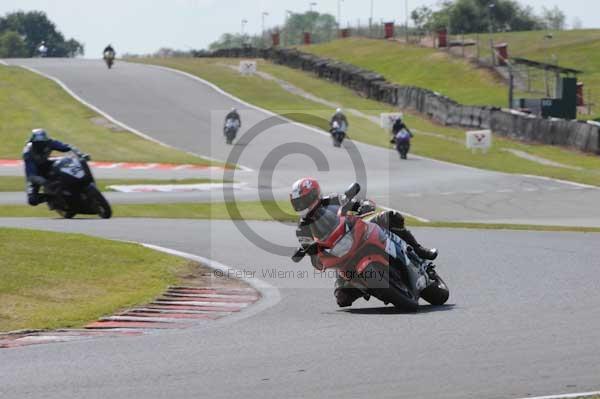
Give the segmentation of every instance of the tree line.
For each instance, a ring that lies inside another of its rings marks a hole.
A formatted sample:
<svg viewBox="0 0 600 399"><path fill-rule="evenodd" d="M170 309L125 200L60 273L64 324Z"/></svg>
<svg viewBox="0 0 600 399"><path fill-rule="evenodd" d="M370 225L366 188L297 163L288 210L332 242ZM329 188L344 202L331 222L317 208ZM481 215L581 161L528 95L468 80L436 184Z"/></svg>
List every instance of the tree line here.
<svg viewBox="0 0 600 399"><path fill-rule="evenodd" d="M556 6L550 8L542 7L542 12L539 16L531 6L524 6L514 0L443 0L438 9L434 10L426 6L422 6L412 11L411 18L416 28L425 31L434 31L447 28L451 33L480 33L490 31L525 31L547 29L552 30L563 30L566 26L566 15Z"/></svg>
<svg viewBox="0 0 600 399"><path fill-rule="evenodd" d="M566 26L566 15L558 7L548 8L544 7L539 15L534 10L531 6L523 6L515 0L442 0L435 9L425 6L414 9L411 14L414 27L410 28L415 33L429 32L447 29L452 33L477 33L488 32L490 28L494 31L523 31L548 29L553 30L563 30ZM312 36L312 43L318 43L331 40L337 37L337 22L334 16L327 14L321 14L315 11L310 11L303 13L293 13L288 17L283 25L271 29L259 35L248 35L240 33L225 33L217 40L209 45L209 50L247 46L260 47L271 43L270 34L276 31L283 33L281 39L284 45L293 45L302 44L303 32L310 32ZM581 22L574 22L574 28L580 28Z"/></svg>
<svg viewBox="0 0 600 399"><path fill-rule="evenodd" d="M53 22L49 20L46 14L40 11L35 11L27 12L20 11L9 13L0 18L0 58L26 58L36 56L40 45L44 41L47 48L47 56L52 57L73 57L84 54L84 45L73 38L66 39Z"/></svg>
<svg viewBox="0 0 600 399"><path fill-rule="evenodd" d="M248 35L240 33L225 33L216 41L209 45L209 50L216 50L226 48L230 48L241 47L245 45L249 46L258 47L271 43L271 39L270 35L275 32L282 32L281 40L287 45L295 45L302 44L304 32L311 32L311 43L319 43L332 40L337 37L337 21L333 15L325 13L322 14L315 11L309 11L304 13L292 13L287 19L283 26L270 29L259 35Z"/></svg>

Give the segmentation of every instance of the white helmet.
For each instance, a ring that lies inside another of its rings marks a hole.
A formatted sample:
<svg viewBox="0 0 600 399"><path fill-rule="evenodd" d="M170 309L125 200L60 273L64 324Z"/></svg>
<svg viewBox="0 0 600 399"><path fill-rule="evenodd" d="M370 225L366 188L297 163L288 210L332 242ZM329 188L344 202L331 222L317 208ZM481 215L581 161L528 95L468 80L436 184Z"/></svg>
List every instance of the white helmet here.
<svg viewBox="0 0 600 399"><path fill-rule="evenodd" d="M335 112L337 114L338 114L342 113L342 109L341 108L337 108Z"/></svg>

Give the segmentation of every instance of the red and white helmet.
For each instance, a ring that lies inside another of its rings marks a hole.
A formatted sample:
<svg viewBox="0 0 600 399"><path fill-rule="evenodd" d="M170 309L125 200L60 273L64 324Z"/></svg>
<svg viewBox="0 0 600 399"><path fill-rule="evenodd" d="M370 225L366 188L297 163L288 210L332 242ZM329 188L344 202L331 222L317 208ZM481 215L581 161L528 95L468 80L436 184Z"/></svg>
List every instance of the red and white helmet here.
<svg viewBox="0 0 600 399"><path fill-rule="evenodd" d="M305 217L319 205L321 198L321 191L320 186L316 179L312 178L301 178L293 184L291 193L290 194L290 199L293 208L301 217Z"/></svg>

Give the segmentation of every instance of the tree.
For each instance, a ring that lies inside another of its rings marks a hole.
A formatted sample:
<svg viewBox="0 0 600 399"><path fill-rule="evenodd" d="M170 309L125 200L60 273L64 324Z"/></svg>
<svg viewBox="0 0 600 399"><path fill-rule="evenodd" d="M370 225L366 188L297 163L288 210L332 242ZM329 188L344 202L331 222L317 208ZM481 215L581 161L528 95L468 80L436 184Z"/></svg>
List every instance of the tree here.
<svg viewBox="0 0 600 399"><path fill-rule="evenodd" d="M545 25L546 29L553 30L564 30L566 23L566 15L555 5L551 10L543 6L542 17L543 21Z"/></svg>
<svg viewBox="0 0 600 399"><path fill-rule="evenodd" d="M429 7L425 6L421 6L411 12L411 18L416 28L420 30L427 29L427 26L430 22L432 18L433 12Z"/></svg>
<svg viewBox="0 0 600 399"><path fill-rule="evenodd" d="M574 17L572 21L571 28L574 30L578 30L583 29L583 24L582 20L578 17Z"/></svg>
<svg viewBox="0 0 600 399"><path fill-rule="evenodd" d="M244 43L245 43L244 38L241 34L237 33L238 34L225 33L216 41L209 45L209 49L213 51L215 50L231 48L238 48L243 47Z"/></svg>
<svg viewBox="0 0 600 399"><path fill-rule="evenodd" d="M28 57L34 56L41 42L45 41L48 48L48 55L55 57L72 57L83 54L84 50L84 46L74 39L66 40L64 36L48 18L44 12L38 11L26 12L21 11L10 13L0 18L0 34L9 31L17 32L23 39L27 52Z"/></svg>
<svg viewBox="0 0 600 399"><path fill-rule="evenodd" d="M433 30L444 28L449 28L452 33L478 33L490 31L490 23L495 31L507 31L540 29L543 25L530 6L522 6L514 0L460 0L450 1L446 0L441 3L439 9L431 13L428 21L424 25L426 29ZM420 10L416 9L416 16L420 16Z"/></svg>
<svg viewBox="0 0 600 399"><path fill-rule="evenodd" d="M323 14L313 11L309 11L302 14L292 14L283 28L277 27L266 32L266 36L275 31L284 32L288 45L295 45L303 43L303 32L310 32L312 36L312 42L317 43L329 41L337 37L337 21L331 14ZM262 47L264 43L263 35L256 35L250 36L237 34L225 33L216 41L209 45L209 50L215 50L227 48L239 48L245 45L255 47Z"/></svg>
<svg viewBox="0 0 600 399"><path fill-rule="evenodd" d="M287 36L288 44L303 44L303 32L310 32L312 36L312 43L318 43L331 40L337 36L337 23L335 17L329 14L323 14L313 11L309 11L303 14L297 13L292 14L288 19L283 29Z"/></svg>
<svg viewBox="0 0 600 399"><path fill-rule="evenodd" d="M28 52L25 43L23 39L17 32L11 31L6 31L0 35L0 58L12 58L27 57Z"/></svg>

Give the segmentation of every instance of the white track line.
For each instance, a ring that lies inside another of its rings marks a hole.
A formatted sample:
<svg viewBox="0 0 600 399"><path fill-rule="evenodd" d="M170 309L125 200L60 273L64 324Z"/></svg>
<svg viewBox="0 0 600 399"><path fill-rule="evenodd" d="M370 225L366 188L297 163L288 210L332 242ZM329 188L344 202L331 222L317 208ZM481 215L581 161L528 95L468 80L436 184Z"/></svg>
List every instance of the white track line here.
<svg viewBox="0 0 600 399"><path fill-rule="evenodd" d="M557 395L541 396L533 397L531 396L523 398L517 398L520 399L565 399L591 396L600 395L600 391L595 391L593 392L576 393L568 394L561 394Z"/></svg>
<svg viewBox="0 0 600 399"><path fill-rule="evenodd" d="M67 85L57 78L31 67L23 65L17 65L20 67L53 81L76 100L113 123L128 131L129 131L140 137L165 147L181 151L188 154L217 162L224 163L224 161L204 155L200 155L189 151L182 150L145 134L138 130L116 119L107 113L83 99L68 87ZM244 171L253 171L251 169L241 165L237 166Z"/></svg>
<svg viewBox="0 0 600 399"><path fill-rule="evenodd" d="M564 180L553 178L542 176L523 174L520 175L522 176L537 179L548 181L551 181L560 183L570 185L581 188L594 189L600 189L599 187L591 185Z"/></svg>

